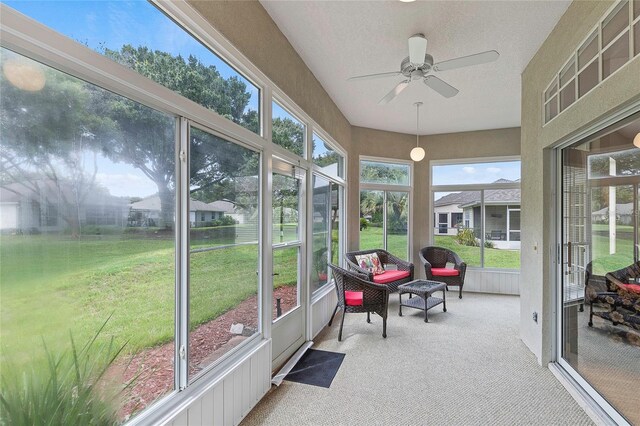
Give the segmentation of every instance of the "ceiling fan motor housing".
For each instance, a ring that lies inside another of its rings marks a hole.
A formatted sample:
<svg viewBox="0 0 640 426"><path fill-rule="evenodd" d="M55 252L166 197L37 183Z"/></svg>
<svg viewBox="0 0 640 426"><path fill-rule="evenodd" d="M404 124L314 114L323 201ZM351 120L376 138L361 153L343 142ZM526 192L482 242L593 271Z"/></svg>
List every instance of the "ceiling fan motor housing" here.
<svg viewBox="0 0 640 426"><path fill-rule="evenodd" d="M410 58L406 57L401 63L401 72L405 77L410 78L414 77L418 78L423 76L430 71L433 65L433 57L429 54L425 54L424 63L416 67L410 62ZM413 74L415 71L419 71L421 75L417 76Z"/></svg>

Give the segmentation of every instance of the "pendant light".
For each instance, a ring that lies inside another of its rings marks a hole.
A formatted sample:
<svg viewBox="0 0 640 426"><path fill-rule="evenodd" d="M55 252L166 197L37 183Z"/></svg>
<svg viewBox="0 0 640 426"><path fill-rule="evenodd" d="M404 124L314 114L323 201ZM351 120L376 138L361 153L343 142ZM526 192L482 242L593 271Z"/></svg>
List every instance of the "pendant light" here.
<svg viewBox="0 0 640 426"><path fill-rule="evenodd" d="M640 133L637 133L635 137L634 138L633 143L636 147L640 148Z"/></svg>
<svg viewBox="0 0 640 426"><path fill-rule="evenodd" d="M417 112L416 137L416 147L412 149L410 153L410 157L413 161L418 162L424 159L425 155L425 150L419 146L419 108L424 103L420 102L416 102L415 104Z"/></svg>

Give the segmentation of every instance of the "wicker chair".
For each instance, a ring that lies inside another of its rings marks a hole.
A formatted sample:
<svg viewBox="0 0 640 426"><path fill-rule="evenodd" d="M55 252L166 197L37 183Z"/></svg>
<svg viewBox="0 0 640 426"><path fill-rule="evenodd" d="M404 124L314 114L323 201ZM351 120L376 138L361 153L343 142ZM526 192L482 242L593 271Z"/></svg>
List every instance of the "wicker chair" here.
<svg viewBox="0 0 640 426"><path fill-rule="evenodd" d="M367 313L367 322L370 323L370 313L373 312L381 316L383 320L383 329L382 336L386 339L386 327L388 307L389 289L384 285L366 281L366 275L351 272L331 264L329 264L332 270L337 294L338 301L328 325L330 327L339 307L343 311L338 338L341 342L344 319L347 313Z"/></svg>
<svg viewBox="0 0 640 426"><path fill-rule="evenodd" d="M616 271L610 272L605 275L606 285L605 291L589 292L590 305L589 326L593 326L592 319L594 315L601 317L612 322L614 326L621 324L636 330L640 330L640 293L638 293L638 287L637 280L640 279L640 261L629 266ZM606 308L604 311L593 312L593 303L598 303Z"/></svg>
<svg viewBox="0 0 640 426"><path fill-rule="evenodd" d="M367 250L350 252L345 253L345 257L349 270L365 275L367 280L379 284L385 284L391 293L397 292L399 285L407 283L414 279L414 267L413 263L407 262L396 257L387 251L380 249ZM387 265L392 264L397 266L397 270L386 270L383 274L375 275L368 270L360 267L355 256L376 253L382 264Z"/></svg>
<svg viewBox="0 0 640 426"><path fill-rule="evenodd" d="M463 288L467 264L454 252L445 248L433 246L429 246L421 249L419 253L420 257L425 269L426 279L445 283L448 291L448 286L459 286L459 298L462 299L462 288ZM446 268L447 263L454 263L454 269Z"/></svg>

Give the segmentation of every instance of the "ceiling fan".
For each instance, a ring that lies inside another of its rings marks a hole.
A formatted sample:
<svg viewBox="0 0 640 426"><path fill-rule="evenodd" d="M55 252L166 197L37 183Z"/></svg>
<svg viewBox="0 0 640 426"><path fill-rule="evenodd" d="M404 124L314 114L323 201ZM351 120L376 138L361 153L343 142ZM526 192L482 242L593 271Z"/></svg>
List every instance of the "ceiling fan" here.
<svg viewBox="0 0 640 426"><path fill-rule="evenodd" d="M415 34L408 39L409 55L401 62L400 71L387 72L351 77L347 81L355 81L403 75L405 79L399 83L377 103L386 104L392 100L408 86L411 81L422 79L426 85L446 98L455 96L460 91L434 75L432 73L492 62L498 59L499 53L493 50L448 60L434 64L432 55L426 53L427 47L427 40L424 34Z"/></svg>

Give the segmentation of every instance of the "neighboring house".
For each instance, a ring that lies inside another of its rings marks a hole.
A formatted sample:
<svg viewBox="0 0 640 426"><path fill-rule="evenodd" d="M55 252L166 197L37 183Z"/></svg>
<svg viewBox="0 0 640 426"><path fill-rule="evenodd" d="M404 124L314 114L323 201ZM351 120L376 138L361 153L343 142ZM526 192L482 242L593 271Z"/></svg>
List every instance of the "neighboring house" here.
<svg viewBox="0 0 640 426"><path fill-rule="evenodd" d="M498 189L496 190L485 190L485 240L491 242L495 248L504 249L520 249L520 189ZM464 191L466 192L452 193L444 196L434 201L434 235L456 235L460 228L473 228L477 238L480 238L481 220L481 191ZM496 183L511 182L504 180L500 180Z"/></svg>
<svg viewBox="0 0 640 426"><path fill-rule="evenodd" d="M88 225L101 226L125 226L127 221L128 198L111 196L105 188L96 187L86 192L81 202L74 204L74 191L70 185L56 184L51 181L38 180L33 182L8 184L0 187L0 231L4 233L40 233L64 231L70 227L69 222L76 222L80 227Z"/></svg>
<svg viewBox="0 0 640 426"><path fill-rule="evenodd" d="M626 203L622 204L616 204L615 214L616 218L616 223L620 225L633 225L633 203ZM609 215L609 207L606 207L592 213L592 223L609 223L610 220Z"/></svg>
<svg viewBox="0 0 640 426"><path fill-rule="evenodd" d="M190 199L189 208L189 222L192 227L200 227L209 226L212 222L221 218L226 215L230 216L242 224L243 216L235 212L234 204L228 201L221 200L209 203L205 203L201 201ZM159 195L154 195L130 204L129 226L155 226L159 223L161 210Z"/></svg>

